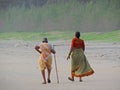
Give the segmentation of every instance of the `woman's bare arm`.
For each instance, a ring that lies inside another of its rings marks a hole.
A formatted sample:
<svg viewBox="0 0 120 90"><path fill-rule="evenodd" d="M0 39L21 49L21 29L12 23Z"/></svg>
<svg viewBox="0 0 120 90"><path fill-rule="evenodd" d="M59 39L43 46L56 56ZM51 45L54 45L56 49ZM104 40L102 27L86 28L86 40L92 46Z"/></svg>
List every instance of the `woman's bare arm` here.
<svg viewBox="0 0 120 90"><path fill-rule="evenodd" d="M68 55L67 60L70 59L70 56L73 50L73 47L71 47Z"/></svg>
<svg viewBox="0 0 120 90"><path fill-rule="evenodd" d="M54 54L57 52L53 49L51 49L51 52Z"/></svg>
<svg viewBox="0 0 120 90"><path fill-rule="evenodd" d="M41 54L41 52L40 49L39 51L40 47L36 45L35 48L35 50Z"/></svg>

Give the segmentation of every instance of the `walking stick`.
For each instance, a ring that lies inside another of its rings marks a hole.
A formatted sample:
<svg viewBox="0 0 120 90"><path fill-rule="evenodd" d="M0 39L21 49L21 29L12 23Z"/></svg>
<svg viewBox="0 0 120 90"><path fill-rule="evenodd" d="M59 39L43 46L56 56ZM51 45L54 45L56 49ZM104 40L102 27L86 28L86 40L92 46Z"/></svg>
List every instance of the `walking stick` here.
<svg viewBox="0 0 120 90"><path fill-rule="evenodd" d="M59 83L59 80L57 67L56 59L56 55L54 53L54 55L55 67L56 71L57 83ZM53 48L54 50L54 46L53 44Z"/></svg>

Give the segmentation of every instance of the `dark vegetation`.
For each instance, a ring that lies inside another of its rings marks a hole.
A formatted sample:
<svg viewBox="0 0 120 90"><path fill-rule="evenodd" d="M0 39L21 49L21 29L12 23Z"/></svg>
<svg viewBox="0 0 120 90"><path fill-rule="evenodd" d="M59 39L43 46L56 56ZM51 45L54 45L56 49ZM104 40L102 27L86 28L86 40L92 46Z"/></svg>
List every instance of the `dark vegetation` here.
<svg viewBox="0 0 120 90"><path fill-rule="evenodd" d="M16 32L14 31L21 32L37 32L56 31L72 31L91 32L106 32L120 29L120 0L0 0L0 32Z"/></svg>

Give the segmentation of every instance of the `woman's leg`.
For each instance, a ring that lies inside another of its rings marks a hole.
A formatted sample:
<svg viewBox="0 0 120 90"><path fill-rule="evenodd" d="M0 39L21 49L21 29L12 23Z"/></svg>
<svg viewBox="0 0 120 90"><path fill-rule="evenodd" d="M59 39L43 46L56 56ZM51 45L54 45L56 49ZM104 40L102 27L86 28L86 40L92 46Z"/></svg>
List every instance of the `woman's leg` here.
<svg viewBox="0 0 120 90"><path fill-rule="evenodd" d="M80 83L81 82L83 81L81 76L79 79Z"/></svg>
<svg viewBox="0 0 120 90"><path fill-rule="evenodd" d="M45 70L41 70L42 75L44 82L43 80L43 84L46 84L46 79L45 74Z"/></svg>
<svg viewBox="0 0 120 90"><path fill-rule="evenodd" d="M46 63L48 74L48 83L52 82L51 81L50 79L51 71L51 67L47 64Z"/></svg>
<svg viewBox="0 0 120 90"><path fill-rule="evenodd" d="M46 61L48 62L45 62L47 69L48 73L48 77L47 82L50 83L51 83L50 77L51 75L51 69L52 61L52 57L48 57L50 58Z"/></svg>
<svg viewBox="0 0 120 90"><path fill-rule="evenodd" d="M51 69L48 69L48 83L51 83L50 77L51 71Z"/></svg>

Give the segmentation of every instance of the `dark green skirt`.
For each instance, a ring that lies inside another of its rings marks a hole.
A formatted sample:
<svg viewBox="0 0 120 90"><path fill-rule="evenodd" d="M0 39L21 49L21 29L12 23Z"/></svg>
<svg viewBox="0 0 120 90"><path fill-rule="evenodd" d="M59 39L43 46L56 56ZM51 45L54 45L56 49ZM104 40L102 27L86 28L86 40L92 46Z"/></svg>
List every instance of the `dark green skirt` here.
<svg viewBox="0 0 120 90"><path fill-rule="evenodd" d="M86 57L83 50L81 49L74 49L71 56L72 57L71 64L71 72L72 76L81 77L88 76L94 73L94 72L86 58Z"/></svg>

